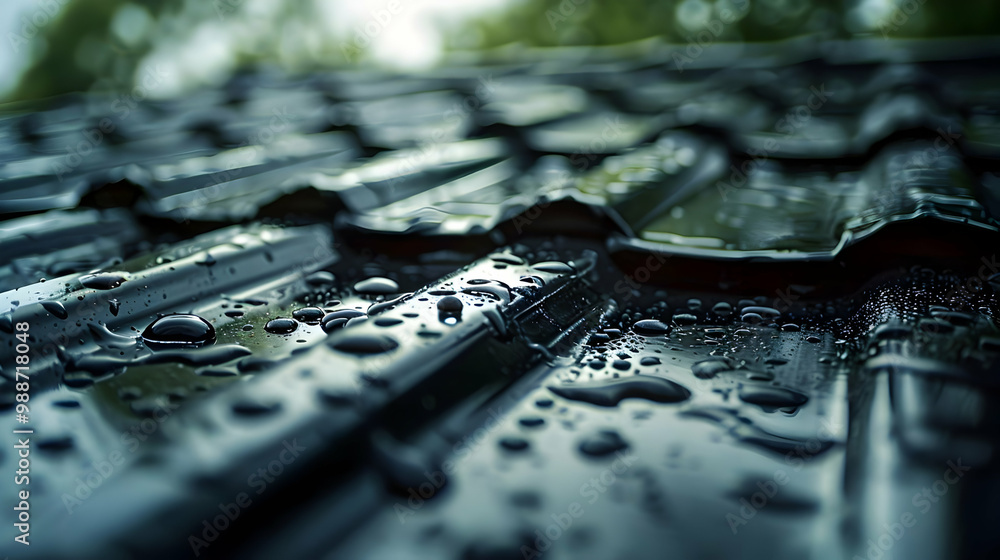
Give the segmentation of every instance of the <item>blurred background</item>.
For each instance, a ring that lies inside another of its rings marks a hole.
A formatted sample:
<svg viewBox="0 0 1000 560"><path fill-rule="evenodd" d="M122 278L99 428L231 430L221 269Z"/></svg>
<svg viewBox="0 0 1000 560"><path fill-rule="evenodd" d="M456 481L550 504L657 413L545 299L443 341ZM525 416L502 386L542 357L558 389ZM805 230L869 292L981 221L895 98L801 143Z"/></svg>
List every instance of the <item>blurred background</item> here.
<svg viewBox="0 0 1000 560"><path fill-rule="evenodd" d="M0 101L26 101L70 92L127 90L154 72L160 80L151 97L172 97L196 87L222 83L242 67L275 67L294 74L353 66L415 71L474 55L480 61L494 57L513 57L531 47L543 47L692 42L699 32L710 31L714 42L770 41L810 34L834 38L878 38L887 40L996 34L1000 5L996 0L729 0L478 0L474 2L443 0L5 0L0 6L0 25L6 45L0 51Z"/></svg>

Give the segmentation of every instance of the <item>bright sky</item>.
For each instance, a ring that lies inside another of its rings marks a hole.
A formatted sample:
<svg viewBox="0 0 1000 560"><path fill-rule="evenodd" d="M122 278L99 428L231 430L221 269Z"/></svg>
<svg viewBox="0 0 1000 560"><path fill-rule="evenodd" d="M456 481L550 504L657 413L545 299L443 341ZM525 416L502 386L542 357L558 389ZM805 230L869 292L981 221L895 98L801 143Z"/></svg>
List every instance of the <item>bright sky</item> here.
<svg viewBox="0 0 1000 560"><path fill-rule="evenodd" d="M25 54L29 48L11 35L21 35L25 24L22 17L30 18L37 9L37 4L32 0L1 0L0 5L0 37L2 41L0 48L0 98L4 97L14 86L27 61Z"/></svg>
<svg viewBox="0 0 1000 560"><path fill-rule="evenodd" d="M509 4L512 0L331 0L314 0L321 15L302 28L280 30L279 36L290 39L281 45L280 54L294 60L302 51L330 37L344 38L347 47L371 40L369 62L393 68L416 69L433 65L442 56L443 30L439 23L452 24L475 15ZM252 41L255 33L274 33L273 18L268 17L283 0L244 0L243 9L255 16L244 18L207 18L174 40L163 42L146 60L147 67L165 68L170 80L157 90L164 95L176 94L188 87L216 81L231 70L235 62L231 46L242 41ZM39 14L45 4L64 4L68 1L40 2L36 0L0 0L0 28L4 43L0 50L0 98L10 91L27 64L29 50L44 45L36 36L27 47L12 36L23 35L24 20L48 21L45 13ZM138 75L142 76L145 69L140 67ZM12 42L18 43L17 53Z"/></svg>

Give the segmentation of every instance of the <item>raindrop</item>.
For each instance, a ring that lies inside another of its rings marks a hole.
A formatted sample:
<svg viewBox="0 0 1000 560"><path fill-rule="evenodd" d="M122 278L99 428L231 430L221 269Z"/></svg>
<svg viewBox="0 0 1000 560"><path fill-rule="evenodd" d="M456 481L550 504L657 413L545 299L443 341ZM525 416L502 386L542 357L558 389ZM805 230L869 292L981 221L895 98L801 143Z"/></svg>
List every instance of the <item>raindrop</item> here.
<svg viewBox="0 0 1000 560"><path fill-rule="evenodd" d="M800 406L808 401L808 397L801 393L787 389L767 386L746 385L739 390L739 398L745 402L762 406L778 408L787 407L795 407Z"/></svg>
<svg viewBox="0 0 1000 560"><path fill-rule="evenodd" d="M579 446L580 451L586 455L598 457L604 456L628 448L628 444L615 430L601 430L582 439Z"/></svg>
<svg viewBox="0 0 1000 560"><path fill-rule="evenodd" d="M311 274L304 279L310 286L319 287L332 285L335 279L334 275L327 271L318 271Z"/></svg>
<svg viewBox="0 0 1000 560"><path fill-rule="evenodd" d="M652 319L645 319L636 322L633 326L633 331L640 335L649 336L656 336L666 334L670 332L670 327L664 323L660 321Z"/></svg>
<svg viewBox="0 0 1000 560"><path fill-rule="evenodd" d="M306 307L294 311L292 315L294 319L304 323L313 325L318 324L324 318L325 314L324 310L317 307Z"/></svg>
<svg viewBox="0 0 1000 560"><path fill-rule="evenodd" d="M161 317L148 326L141 334L142 338L148 347L155 349L176 348L192 348L214 343L216 338L214 327L204 319L196 315L182 314L175 314Z"/></svg>
<svg viewBox="0 0 1000 560"><path fill-rule="evenodd" d="M712 311L716 314L722 316L729 316L732 312L732 307L729 303L725 302L719 302L713 306Z"/></svg>
<svg viewBox="0 0 1000 560"><path fill-rule="evenodd" d="M276 318L266 323L264 327L265 331L272 334L288 334L295 331L298 326L298 322L292 319L286 318Z"/></svg>
<svg viewBox="0 0 1000 560"><path fill-rule="evenodd" d="M397 293L399 291L399 287L397 283L390 279L382 277L373 277L358 282L354 285L354 289L357 293L367 295L385 295Z"/></svg>
<svg viewBox="0 0 1000 560"><path fill-rule="evenodd" d="M707 359L697 362L692 365L692 373L697 377L703 379L709 379L715 377L719 372L731 370L736 366L732 359L724 357L712 357Z"/></svg>
<svg viewBox="0 0 1000 560"><path fill-rule="evenodd" d="M568 399L585 402L599 406L612 407L617 405L621 401L628 398L639 398L662 403L672 403L686 400L690 395L690 391L675 382L663 378L640 375L629 377L591 383L574 384L559 386L550 386L549 390L555 394Z"/></svg>
<svg viewBox="0 0 1000 560"><path fill-rule="evenodd" d="M543 418L536 416L527 416L519 419L519 424L525 427L533 428L542 426L546 422Z"/></svg>
<svg viewBox="0 0 1000 560"><path fill-rule="evenodd" d="M679 313L672 316L672 320L675 324L680 325L689 325L693 324L697 322L697 316L687 313Z"/></svg>
<svg viewBox="0 0 1000 560"><path fill-rule="evenodd" d="M509 451L519 452L527 450L530 446L528 441L523 438L510 436L511 437L504 437L499 440L499 445Z"/></svg>
<svg viewBox="0 0 1000 560"><path fill-rule="evenodd" d="M102 290L107 290L115 288L119 286L127 280L125 273L115 272L100 273L84 275L79 278L80 283L86 288Z"/></svg>
<svg viewBox="0 0 1000 560"><path fill-rule="evenodd" d="M399 346L398 342L393 338L383 335L359 334L354 334L341 337L330 343L331 347L342 352L363 355L379 354L393 350Z"/></svg>
<svg viewBox="0 0 1000 560"><path fill-rule="evenodd" d="M554 274L566 274L573 273L574 269L569 265L565 263L556 261L539 262L532 266L533 269Z"/></svg>
<svg viewBox="0 0 1000 560"><path fill-rule="evenodd" d="M65 319L68 317L68 313L64 306L59 301L45 301L40 304L43 308L54 316L60 319Z"/></svg>

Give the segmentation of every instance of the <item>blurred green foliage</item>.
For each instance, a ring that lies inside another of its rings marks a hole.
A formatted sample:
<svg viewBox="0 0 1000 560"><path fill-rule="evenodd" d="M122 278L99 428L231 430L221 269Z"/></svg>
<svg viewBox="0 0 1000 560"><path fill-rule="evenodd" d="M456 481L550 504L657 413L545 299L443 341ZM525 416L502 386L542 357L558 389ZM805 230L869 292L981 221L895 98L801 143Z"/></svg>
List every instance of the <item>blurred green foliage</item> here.
<svg viewBox="0 0 1000 560"><path fill-rule="evenodd" d="M446 49L487 49L515 43L527 46L612 45L658 36L669 42L684 43L709 28L717 41L766 41L813 33L842 38L861 36L894 38L996 34L1000 15L1000 2L990 0L725 0L516 0L502 10L489 12L447 30ZM327 30L318 29L318 3L326 0L273 0L274 8L262 23L260 13L243 13L251 0L57 0L65 5L61 13L36 31L34 57L13 94L15 100L34 99L73 91L126 89L134 82L141 60L156 48L178 44L198 25L216 19L220 29L242 18L246 28L227 44L238 64L274 63L299 70L349 64L364 57L347 57ZM301 61L295 59L296 49L287 45L306 41L299 33L311 25L324 42Z"/></svg>

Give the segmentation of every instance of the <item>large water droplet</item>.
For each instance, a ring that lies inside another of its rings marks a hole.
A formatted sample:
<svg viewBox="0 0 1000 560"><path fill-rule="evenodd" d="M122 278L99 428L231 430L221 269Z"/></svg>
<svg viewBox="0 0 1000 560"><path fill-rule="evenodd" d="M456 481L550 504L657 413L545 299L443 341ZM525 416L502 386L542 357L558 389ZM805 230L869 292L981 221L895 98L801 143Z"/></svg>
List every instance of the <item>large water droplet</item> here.
<svg viewBox="0 0 1000 560"><path fill-rule="evenodd" d="M527 450L530 445L528 441L523 438L514 436L507 436L509 437L504 437L499 440L499 445L509 451L518 452Z"/></svg>
<svg viewBox="0 0 1000 560"><path fill-rule="evenodd" d="M573 273L574 269L569 265L565 263L556 261L549 261L547 262L541 262L532 266L533 269L554 274L566 274Z"/></svg>
<svg viewBox="0 0 1000 560"><path fill-rule="evenodd" d="M656 336L666 334L670 332L670 327L664 323L660 321L652 319L645 319L636 322L633 326L633 331L640 335L649 336Z"/></svg>
<svg viewBox="0 0 1000 560"><path fill-rule="evenodd" d="M732 359L725 357L711 357L704 360L694 363L691 368L694 375L699 378L704 379L709 379L714 377L720 372L734 369L735 363Z"/></svg>
<svg viewBox="0 0 1000 560"><path fill-rule="evenodd" d="M306 307L294 311L292 315L294 319L307 324L319 324L326 314L325 311L317 307Z"/></svg>
<svg viewBox="0 0 1000 560"><path fill-rule="evenodd" d="M640 375L591 383L584 383L560 386L550 386L549 390L558 395L568 399L580 401L600 406L613 407L626 398L640 398L656 402L671 403L683 401L690 397L690 391L675 382L663 378Z"/></svg>
<svg viewBox="0 0 1000 560"><path fill-rule="evenodd" d="M327 271L317 271L306 277L305 280L309 285L317 287L324 286L328 286L333 284L335 279L334 275Z"/></svg>
<svg viewBox="0 0 1000 560"><path fill-rule="evenodd" d="M629 445L615 430L602 430L582 438L579 447L580 451L587 455L598 457L604 456L627 448Z"/></svg>
<svg viewBox="0 0 1000 560"><path fill-rule="evenodd" d="M732 307L729 303L725 302L719 302L713 306L712 311L716 314L722 316L729 316L732 312Z"/></svg>
<svg viewBox="0 0 1000 560"><path fill-rule="evenodd" d="M60 319L65 319L68 317L68 313L63 304L57 301L45 301L40 304L43 308L54 316Z"/></svg>
<svg viewBox="0 0 1000 560"><path fill-rule="evenodd" d="M287 334L295 331L298 326L298 322L292 319L286 318L276 318L266 323L264 327L265 331L272 334Z"/></svg>
<svg viewBox="0 0 1000 560"><path fill-rule="evenodd" d="M176 314L162 317L153 322L143 331L141 336L148 347L156 349L165 348L192 348L214 343L216 339L214 327L204 319L196 315L182 314Z"/></svg>
<svg viewBox="0 0 1000 560"><path fill-rule="evenodd" d="M808 401L808 397L801 393L787 389L763 385L745 385L739 391L739 398L745 402L762 406L767 407L781 408L786 407L796 407L804 404Z"/></svg>
<svg viewBox="0 0 1000 560"><path fill-rule="evenodd" d="M461 300L454 296L447 296L440 299L437 303L437 307L440 311L448 313L461 313L463 308L463 304Z"/></svg>
<svg viewBox="0 0 1000 560"><path fill-rule="evenodd" d="M350 319L361 317L368 317L365 313L358 310L350 309L343 309L329 313L323 317L321 321L322 327L325 332L330 332L344 326Z"/></svg>
<svg viewBox="0 0 1000 560"><path fill-rule="evenodd" d="M393 350L398 347L398 342L394 339L385 335L359 334L354 334L341 337L330 343L331 347L342 352L356 354L367 355L383 353Z"/></svg>
<svg viewBox="0 0 1000 560"><path fill-rule="evenodd" d="M373 277L358 282L354 285L354 289L357 293L367 295L384 295L398 293L399 287L397 283L390 279L382 277Z"/></svg>
<svg viewBox="0 0 1000 560"><path fill-rule="evenodd" d="M80 283L86 288L104 290L112 289L118 287L128 279L126 274L121 272L104 272L94 274L84 275L79 278Z"/></svg>

